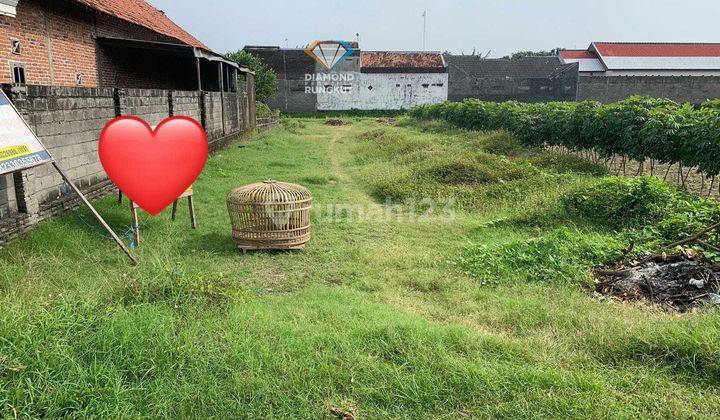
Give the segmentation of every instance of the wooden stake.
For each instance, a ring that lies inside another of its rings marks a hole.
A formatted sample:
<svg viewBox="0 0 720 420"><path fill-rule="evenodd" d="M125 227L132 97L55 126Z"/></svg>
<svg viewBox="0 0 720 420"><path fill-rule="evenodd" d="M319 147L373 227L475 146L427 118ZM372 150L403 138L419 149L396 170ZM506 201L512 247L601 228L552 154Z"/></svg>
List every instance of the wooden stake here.
<svg viewBox="0 0 720 420"><path fill-rule="evenodd" d="M196 224L196 219L194 205L194 200L192 195L191 195L189 196L188 197L188 203L191 221L191 225L192 229L196 229L197 225Z"/></svg>
<svg viewBox="0 0 720 420"><path fill-rule="evenodd" d="M140 242L139 221L137 210L135 205L131 200L130 205L132 217L132 226L134 238L134 242L136 246L140 246Z"/></svg>
<svg viewBox="0 0 720 420"><path fill-rule="evenodd" d="M93 215L128 257L131 261L133 265L139 264L136 258L123 242L106 222L80 190L64 172L54 160L52 164L64 180L73 190L79 197L85 206L90 210Z"/></svg>
<svg viewBox="0 0 720 420"><path fill-rule="evenodd" d="M177 209L178 205L178 199L176 199L173 203L171 218L171 219L173 222L176 218Z"/></svg>

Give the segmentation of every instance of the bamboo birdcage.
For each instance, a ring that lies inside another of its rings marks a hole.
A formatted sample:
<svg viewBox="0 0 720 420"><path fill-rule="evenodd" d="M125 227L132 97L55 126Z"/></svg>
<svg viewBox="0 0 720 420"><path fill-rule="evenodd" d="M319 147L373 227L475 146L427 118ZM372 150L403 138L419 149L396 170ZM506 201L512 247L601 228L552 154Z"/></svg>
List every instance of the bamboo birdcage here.
<svg viewBox="0 0 720 420"><path fill-rule="evenodd" d="M309 190L299 185L270 180L241 187L231 191L227 198L227 203L232 225L233 237L236 244L242 251L253 250L284 249L303 249L311 236L310 212L312 207L312 196Z"/></svg>

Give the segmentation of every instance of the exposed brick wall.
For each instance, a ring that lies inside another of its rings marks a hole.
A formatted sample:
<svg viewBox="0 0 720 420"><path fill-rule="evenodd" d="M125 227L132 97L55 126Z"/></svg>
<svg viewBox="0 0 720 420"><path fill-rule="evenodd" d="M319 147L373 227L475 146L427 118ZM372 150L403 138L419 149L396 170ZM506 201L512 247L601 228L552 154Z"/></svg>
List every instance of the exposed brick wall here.
<svg viewBox="0 0 720 420"><path fill-rule="evenodd" d="M180 43L176 39L159 34L137 25L100 13L67 0L59 0L51 2L38 0L23 0L18 4L16 17L0 16L0 83L11 83L12 79L9 61L19 62L25 65L28 85L65 86L78 86L76 76L81 74L81 86L92 87L126 87L184 89L195 88L195 63L189 51L184 59L166 52L119 48L99 47L94 38L98 36L172 43ZM11 54L10 47L10 38L18 39L21 44L21 54ZM173 63L171 68L166 63Z"/></svg>
<svg viewBox="0 0 720 420"><path fill-rule="evenodd" d="M720 77L714 76L695 77L691 76L580 76L578 90L578 100L594 100L605 103L615 102L633 95L645 95L654 97L667 98L680 102L698 104L708 99L720 98Z"/></svg>

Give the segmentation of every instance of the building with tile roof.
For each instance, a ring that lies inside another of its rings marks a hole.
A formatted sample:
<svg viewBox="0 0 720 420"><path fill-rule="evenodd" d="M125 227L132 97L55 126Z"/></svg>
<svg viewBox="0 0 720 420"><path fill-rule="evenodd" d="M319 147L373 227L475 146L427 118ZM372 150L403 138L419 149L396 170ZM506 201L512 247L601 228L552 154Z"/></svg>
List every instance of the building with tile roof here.
<svg viewBox="0 0 720 420"><path fill-rule="evenodd" d="M565 63L580 62L580 72L586 74L599 74L607 76L720 76L720 43L646 43L624 42L594 42L585 50L560 50L559 56Z"/></svg>
<svg viewBox="0 0 720 420"><path fill-rule="evenodd" d="M448 84L447 66L441 52L393 51L361 51L357 42L336 41L351 48L343 60L338 61L329 69L320 60L313 58L314 43L307 49L286 49L275 46L246 46L245 50L259 56L264 63L278 74L279 84L278 94L269 100L269 105L284 112L304 112L350 110L394 110L407 109L420 104L443 102L447 100ZM329 53L333 58L338 56L335 48L331 47ZM332 41L322 41L323 45L332 45Z"/></svg>
<svg viewBox="0 0 720 420"><path fill-rule="evenodd" d="M0 0L0 38L10 41L9 48L0 48L0 83L60 86L159 88L182 90L231 91L236 89L236 73L248 71L213 51L170 19L164 13L143 0Z"/></svg>

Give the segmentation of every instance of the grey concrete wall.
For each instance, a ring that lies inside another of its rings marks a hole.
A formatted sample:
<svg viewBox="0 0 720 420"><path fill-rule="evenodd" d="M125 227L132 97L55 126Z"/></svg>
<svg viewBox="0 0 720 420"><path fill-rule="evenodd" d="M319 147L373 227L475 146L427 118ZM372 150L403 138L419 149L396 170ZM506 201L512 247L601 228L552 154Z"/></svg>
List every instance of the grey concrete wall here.
<svg viewBox="0 0 720 420"><path fill-rule="evenodd" d="M563 65L556 57L533 57L515 60L503 59L484 59L474 56L445 55L449 72L449 84L448 99L452 101L461 101L468 98L474 98L487 101L503 102L512 100L529 103L556 101L574 101L576 97L578 74L578 64Z"/></svg>
<svg viewBox="0 0 720 420"><path fill-rule="evenodd" d="M0 218L4 217L17 210L17 205L15 195L14 182L13 184L12 175L0 175Z"/></svg>
<svg viewBox="0 0 720 420"><path fill-rule="evenodd" d="M170 104L169 95L170 91L165 90L147 89L123 89L119 91L120 93L120 107L122 115L133 115L144 119L152 126L157 126L159 123L170 115Z"/></svg>
<svg viewBox="0 0 720 420"><path fill-rule="evenodd" d="M224 108L219 92L182 92L162 90L131 89L127 90L31 86L11 90L9 97L70 178L92 199L116 190L105 174L98 157L98 137L105 124L117 115L136 115L155 125L171 115L185 115L204 122L211 147L217 149L236 137L254 129L256 122L247 120L255 117L254 87L250 83L237 93L224 93ZM38 221L63 213L77 205L76 197L69 195L59 174L48 164L33 169L6 176L0 176L0 244L8 241L34 226Z"/></svg>
<svg viewBox="0 0 720 420"><path fill-rule="evenodd" d="M222 105L221 102L221 96L219 92L206 92L204 96L206 121L205 128L208 136L210 140L224 137Z"/></svg>
<svg viewBox="0 0 720 420"><path fill-rule="evenodd" d="M661 98L668 98L680 102L698 104L706 100L720 98L720 76L703 76L699 77L687 76L588 76L582 75L579 79L577 100L594 100L605 103L615 102L633 95L643 95Z"/></svg>

